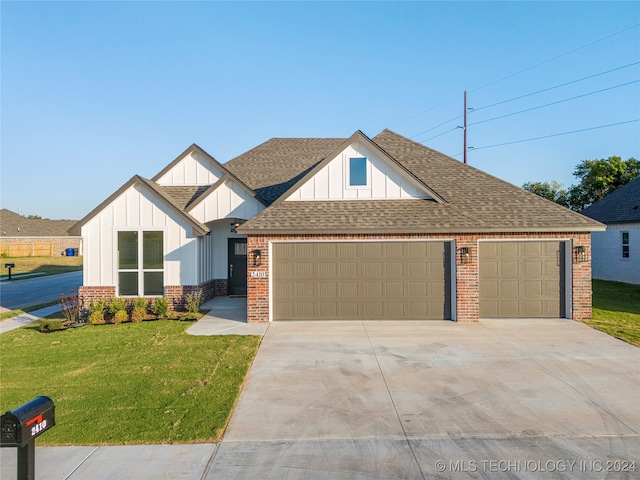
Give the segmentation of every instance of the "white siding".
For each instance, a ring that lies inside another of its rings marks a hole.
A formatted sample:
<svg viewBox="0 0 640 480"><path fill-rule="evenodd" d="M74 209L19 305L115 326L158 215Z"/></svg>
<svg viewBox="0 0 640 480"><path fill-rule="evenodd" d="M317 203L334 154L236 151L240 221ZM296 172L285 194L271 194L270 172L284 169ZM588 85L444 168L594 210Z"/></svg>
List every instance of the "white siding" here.
<svg viewBox="0 0 640 480"><path fill-rule="evenodd" d="M362 142L355 142L332 160L293 193L287 200L314 200L387 199L430 198L428 194L411 180L409 175L380 155L374 150ZM349 160L353 157L367 157L367 185L360 187L350 187L349 182Z"/></svg>
<svg viewBox="0 0 640 480"><path fill-rule="evenodd" d="M157 180L157 184L169 186L172 185L211 185L221 178L224 172L218 166L203 155L196 151L192 151Z"/></svg>
<svg viewBox="0 0 640 480"><path fill-rule="evenodd" d="M605 280L618 281L627 283L640 284L640 224L621 224L619 225L608 225L605 232L595 232L591 233L592 247L592 274L593 278ZM622 258L622 231L629 232L629 258Z"/></svg>
<svg viewBox="0 0 640 480"><path fill-rule="evenodd" d="M250 219L264 209L263 205L244 189L232 180L227 180L214 191L208 194L206 198L194 207L189 213L200 222L205 223L225 218L231 218Z"/></svg>
<svg viewBox="0 0 640 480"><path fill-rule="evenodd" d="M82 235L84 242L84 286L108 286L117 284L117 232L123 230L164 230L164 285L194 285L198 283L197 260L197 241L188 222L167 207L149 191L139 185L133 185L82 227Z"/></svg>

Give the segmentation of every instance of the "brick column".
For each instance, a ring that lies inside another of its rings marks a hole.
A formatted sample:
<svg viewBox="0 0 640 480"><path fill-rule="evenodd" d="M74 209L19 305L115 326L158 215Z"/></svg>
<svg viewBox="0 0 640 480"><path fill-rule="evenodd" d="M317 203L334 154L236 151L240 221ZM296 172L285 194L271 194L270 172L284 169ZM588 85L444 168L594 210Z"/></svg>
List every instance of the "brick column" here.
<svg viewBox="0 0 640 480"><path fill-rule="evenodd" d="M247 253L247 323L269 322L269 244L267 238L263 236L252 236L248 236ZM255 266L255 250L261 250L260 265Z"/></svg>
<svg viewBox="0 0 640 480"><path fill-rule="evenodd" d="M573 320L588 320L592 318L592 289L591 256L591 238L590 233L573 234L573 243L572 248L580 245L586 247L587 251L587 257L584 262L575 263L573 257L573 252L570 253L572 257L573 283L572 297L573 309Z"/></svg>
<svg viewBox="0 0 640 480"><path fill-rule="evenodd" d="M456 238L456 252L455 250L457 296L456 297L457 321L462 322L475 322L479 321L479 284L478 261L478 236L462 235ZM465 247L469 249L470 259L470 263L462 263L459 254L459 249Z"/></svg>

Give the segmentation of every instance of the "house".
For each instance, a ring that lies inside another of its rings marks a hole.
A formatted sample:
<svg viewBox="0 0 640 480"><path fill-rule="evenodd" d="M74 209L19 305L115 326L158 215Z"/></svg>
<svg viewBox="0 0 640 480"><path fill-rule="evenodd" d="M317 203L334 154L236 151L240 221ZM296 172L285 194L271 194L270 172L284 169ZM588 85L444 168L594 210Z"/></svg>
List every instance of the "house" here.
<svg viewBox="0 0 640 480"><path fill-rule="evenodd" d="M194 144L150 180L136 175L70 230L83 236L85 252L84 282L79 295L86 300L116 296L167 296L176 308L186 292L201 290L205 299L218 295L247 295L248 322L321 319L446 319L468 321L494 317L519 318L544 317L584 319L591 317L591 266L589 256L576 254L590 249L590 232L604 230L604 225L523 190L386 129L372 139L358 131L348 138L274 138L222 165Z"/></svg>
<svg viewBox="0 0 640 480"><path fill-rule="evenodd" d="M640 284L640 176L585 209L582 213L589 217L606 224L606 231L600 231L592 233L593 278L636 284Z"/></svg>
<svg viewBox="0 0 640 480"><path fill-rule="evenodd" d="M82 255L81 236L69 236L68 229L78 222L74 220L57 220L28 218L7 209L0 209L0 254L19 257L26 256L48 256L65 255L68 249L74 249L74 253L78 252Z"/></svg>

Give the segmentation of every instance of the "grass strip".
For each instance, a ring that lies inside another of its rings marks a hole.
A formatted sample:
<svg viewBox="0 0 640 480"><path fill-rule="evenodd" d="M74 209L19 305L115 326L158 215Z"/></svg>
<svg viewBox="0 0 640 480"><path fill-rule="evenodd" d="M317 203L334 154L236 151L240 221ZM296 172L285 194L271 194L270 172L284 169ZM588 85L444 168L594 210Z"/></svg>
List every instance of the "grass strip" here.
<svg viewBox="0 0 640 480"><path fill-rule="evenodd" d="M636 285L602 280L593 280L593 310L592 319L583 322L603 332L634 345L640 347L640 285Z"/></svg>
<svg viewBox="0 0 640 480"><path fill-rule="evenodd" d="M39 304L21 309L13 310L5 312L0 314L0 321L8 319L13 318L20 315L44 308L55 305L59 302L56 301Z"/></svg>
<svg viewBox="0 0 640 480"><path fill-rule="evenodd" d="M184 333L190 323L171 321L154 321L150 322L84 327L45 334L39 333L35 324L0 335L0 411L11 410L38 395L49 395L56 404L56 426L37 440L40 445L107 445L214 442L220 440L260 341L259 336L192 336Z"/></svg>

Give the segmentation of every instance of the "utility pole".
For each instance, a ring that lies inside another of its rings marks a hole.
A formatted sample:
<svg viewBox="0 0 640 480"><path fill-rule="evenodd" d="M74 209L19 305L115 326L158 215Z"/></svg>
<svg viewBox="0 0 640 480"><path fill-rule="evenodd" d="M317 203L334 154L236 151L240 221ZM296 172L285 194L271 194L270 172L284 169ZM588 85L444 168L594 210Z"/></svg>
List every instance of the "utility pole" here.
<svg viewBox="0 0 640 480"><path fill-rule="evenodd" d="M467 164L467 108L467 93L468 92L464 91L464 114L463 137L463 152L464 164Z"/></svg>

